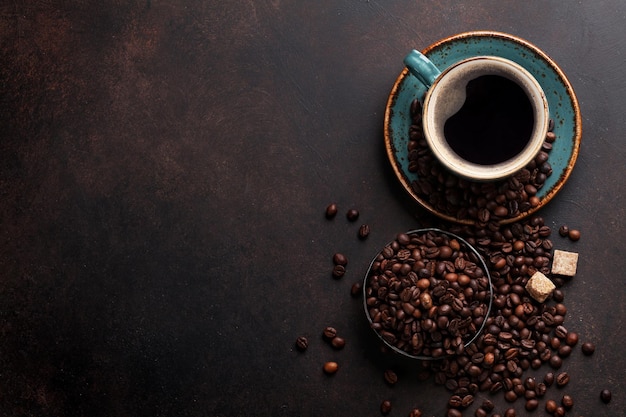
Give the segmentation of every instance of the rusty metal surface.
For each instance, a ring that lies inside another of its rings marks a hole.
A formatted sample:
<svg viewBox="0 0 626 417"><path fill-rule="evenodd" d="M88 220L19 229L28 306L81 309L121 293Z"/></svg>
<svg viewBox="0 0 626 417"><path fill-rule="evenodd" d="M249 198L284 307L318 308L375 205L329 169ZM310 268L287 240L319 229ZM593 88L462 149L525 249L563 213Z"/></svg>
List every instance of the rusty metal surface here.
<svg viewBox="0 0 626 417"><path fill-rule="evenodd" d="M448 394L443 388L418 378L416 365L379 354L359 301L350 297L350 285L362 278L374 253L397 233L435 222L406 196L386 158L382 135L384 106L406 52L463 31L487 29L510 33L533 42L558 63L573 85L581 106L584 130L577 166L558 196L539 212L555 230L564 223L583 231L576 244L555 236L555 247L580 252L578 273L565 289L569 327L599 347L590 359L578 351L564 362L573 379L567 389L577 403L571 415L617 416L626 408L623 376L626 364L620 345L626 336L622 321L625 314L624 160L626 156L623 63L626 5L616 0L590 4L551 1L544 4L436 1L192 1L148 2L13 1L0 6L0 412L4 416L99 416L378 415L382 399L391 399L398 417L418 405L426 415L443 415ZM348 340L345 349L334 352L320 337L321 330L331 324ZM347 275L339 281L330 276L332 254L340 250L350 258ZM399 370L400 383L390 389L381 374L390 364ZM341 369L331 378L322 373L322 363L336 359ZM292 345L300 334L310 337L309 350L299 354ZM333 221L324 219L324 207L333 200L341 207ZM368 223L373 231L365 242L356 238L359 224ZM344 213L351 207L360 209L359 222L349 224ZM599 392L606 387L614 393L609 406L599 402ZM495 399L501 411L506 405L501 396Z"/></svg>

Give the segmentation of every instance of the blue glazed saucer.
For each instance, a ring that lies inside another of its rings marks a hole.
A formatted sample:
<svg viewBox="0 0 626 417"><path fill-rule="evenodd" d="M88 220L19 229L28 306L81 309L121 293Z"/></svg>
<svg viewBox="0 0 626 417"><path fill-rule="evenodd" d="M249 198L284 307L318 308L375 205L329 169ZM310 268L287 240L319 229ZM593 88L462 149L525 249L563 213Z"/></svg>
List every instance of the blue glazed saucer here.
<svg viewBox="0 0 626 417"><path fill-rule="evenodd" d="M479 31L459 34L439 41L422 51L438 68L445 68L461 60L475 56L486 55L498 56L516 62L530 72L537 80L542 87L547 97L551 117L555 123L554 129L557 139L553 144L549 159L553 171L537 194L540 200L539 204L515 217L503 219L500 223L511 223L522 219L537 211L550 201L562 187L569 177L578 155L582 133L580 109L573 89L562 70L540 49L524 40L508 34L489 31ZM458 223L473 224L474 220L457 218L438 210L412 190L411 184L418 179L418 174L409 171L408 145L411 122L410 105L415 98L422 99L426 91L424 86L405 68L398 77L392 89L386 105L384 125L384 136L387 153L395 173L405 189L419 204L432 213L446 220Z"/></svg>

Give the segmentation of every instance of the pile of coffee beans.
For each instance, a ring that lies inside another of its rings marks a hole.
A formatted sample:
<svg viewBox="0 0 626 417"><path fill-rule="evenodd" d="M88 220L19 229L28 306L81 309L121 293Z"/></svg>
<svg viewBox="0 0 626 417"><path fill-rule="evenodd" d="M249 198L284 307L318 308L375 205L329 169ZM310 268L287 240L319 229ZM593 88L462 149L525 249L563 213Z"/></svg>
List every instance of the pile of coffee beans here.
<svg viewBox="0 0 626 417"><path fill-rule="evenodd" d="M553 131L554 123L551 119L542 149L526 167L510 177L499 181L484 183L471 181L457 176L444 168L432 153L424 137L422 122L422 106L416 98L410 108L412 123L409 130L408 153L409 164L408 171L418 174L418 179L414 180L410 185L414 193L435 210L457 220L474 221L484 225L490 221L514 218L538 206L541 202L537 194L552 173L552 168L548 160L556 136Z"/></svg>
<svg viewBox="0 0 626 417"><path fill-rule="evenodd" d="M492 310L482 334L459 355L432 363L431 368L436 383L445 386L451 393L448 416L456 416L470 404L477 392L502 393L507 402L523 401L525 410L536 410L551 385L565 387L571 379L567 372L558 371L579 341L579 334L567 330L564 323L567 310L562 289L565 278L553 276L552 280L557 287L550 300L539 304L527 294L524 287L536 270L549 275L552 252L551 230L540 216L533 216L527 220L509 225L501 225L491 222L485 227L453 225L450 230L461 235L480 252L487 262L491 274L494 291ZM524 376L527 370L538 370L544 366L550 369L542 380ZM567 405L555 405L553 400L547 400L545 409L554 416L566 409ZM593 343L584 343L583 352L593 353ZM568 395L565 404L573 403L573 399ZM476 410L475 415L485 415L482 411ZM516 415L508 409L506 415Z"/></svg>
<svg viewBox="0 0 626 417"><path fill-rule="evenodd" d="M481 267L478 254L468 248L464 241L434 228L407 233L401 233L378 254L371 265L364 283L365 304L372 327L384 341L395 349L413 356L440 358L447 355L463 353L465 346L482 328L490 309L491 297L491 288L488 276Z"/></svg>
<svg viewBox="0 0 626 417"><path fill-rule="evenodd" d="M529 412L542 409L550 416L564 416L572 411L575 399L566 391L571 379L563 364L579 343L579 335L566 327L565 319L567 312L562 287L572 278L550 274L553 245L550 228L538 214L512 224L503 224L497 214L483 217L472 225L446 224L439 226L448 230L430 229L415 233L401 233L379 253L372 263L364 281L356 281L349 290L354 299L362 296L370 324L385 343L383 351L391 349L406 355L430 357L438 360L421 361L422 370L416 377L423 381L431 378L449 391L446 416L516 417L516 404ZM542 304L528 296L525 286L532 275L539 270L557 285L550 298ZM346 343L333 327L325 327L321 338L334 349L341 350ZM333 277L340 278L346 273L347 257L338 252L333 255ZM394 370L386 369L381 378L390 388L400 383ZM580 232L562 225L558 234L573 241L580 239ZM340 368L336 361L327 361L321 368L326 375L334 375ZM382 398L379 411L383 416L392 413L392 398ZM582 341L579 348L584 356L592 356L596 348L592 342ZM300 335L295 342L296 349L304 353L309 347L309 339ZM508 405L501 412L489 398L500 394ZM339 211L334 202L327 207L325 215L330 221ZM489 201L483 206L493 214L495 195L482 196ZM600 400L605 403L612 401L610 389L600 391ZM358 210L351 209L345 213L349 222L358 220ZM369 226L361 226L356 237L363 240L369 233ZM420 408L412 408L408 414L412 417L423 417ZM558 387L558 396L551 395L551 387Z"/></svg>

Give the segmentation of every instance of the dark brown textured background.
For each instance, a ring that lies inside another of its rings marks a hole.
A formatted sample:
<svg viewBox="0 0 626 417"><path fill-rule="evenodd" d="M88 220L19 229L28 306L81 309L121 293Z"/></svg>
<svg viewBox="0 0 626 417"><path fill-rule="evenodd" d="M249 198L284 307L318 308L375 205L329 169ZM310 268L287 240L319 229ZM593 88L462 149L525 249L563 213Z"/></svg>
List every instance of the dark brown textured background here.
<svg viewBox="0 0 626 417"><path fill-rule="evenodd" d="M583 141L578 164L566 186L541 214L554 229L565 223L582 231L582 240L574 244L555 236L556 247L580 252L579 273L566 288L567 327L599 346L593 358L583 357L578 348L564 366L574 377L565 391L550 390L549 398L571 393L576 403L572 416L621 416L626 408L624 340L626 246L624 161L626 157L626 84L625 77L626 4L619 0L564 2L315 0L201 1L9 1L0 5L0 416L261 416L378 415L381 400L392 399L394 416L404 416L416 405L428 415L443 415L448 394L430 381L418 381L414 366L378 354L358 301L348 296L351 283L361 278L372 255L397 233L432 221L409 200L394 177L383 150L382 123L385 101L407 51L466 30L491 29L514 34L538 45L563 68L578 95L583 115ZM348 341L344 351L333 352L318 336L325 325L335 325ZM348 275L338 282L329 277L332 254L338 250L349 256ZM382 371L391 364L400 370L400 383L392 389L383 384ZM304 355L293 350L293 340L301 334L309 336L312 345ZM321 373L321 365L332 358L340 363L340 371L330 379ZM330 223L322 212L331 200L340 204L340 215ZM363 243L355 238L359 223L369 223L373 234ZM349 224L342 215L351 206L362 211L358 224ZM599 402L599 391L609 387L615 397L608 406Z"/></svg>

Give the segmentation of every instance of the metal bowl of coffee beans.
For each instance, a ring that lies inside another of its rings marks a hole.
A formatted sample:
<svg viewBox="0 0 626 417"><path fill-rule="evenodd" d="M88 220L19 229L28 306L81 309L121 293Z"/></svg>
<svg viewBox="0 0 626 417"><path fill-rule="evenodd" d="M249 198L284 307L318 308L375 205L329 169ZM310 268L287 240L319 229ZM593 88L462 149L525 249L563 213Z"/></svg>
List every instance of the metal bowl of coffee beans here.
<svg viewBox="0 0 626 417"><path fill-rule="evenodd" d="M462 353L482 332L491 310L493 289L489 271L483 259L474 247L457 235L436 228L426 228L398 234L395 239L387 244L373 259L364 278L363 295L365 313L371 327L379 338L392 350L407 357L423 360L432 360Z"/></svg>

